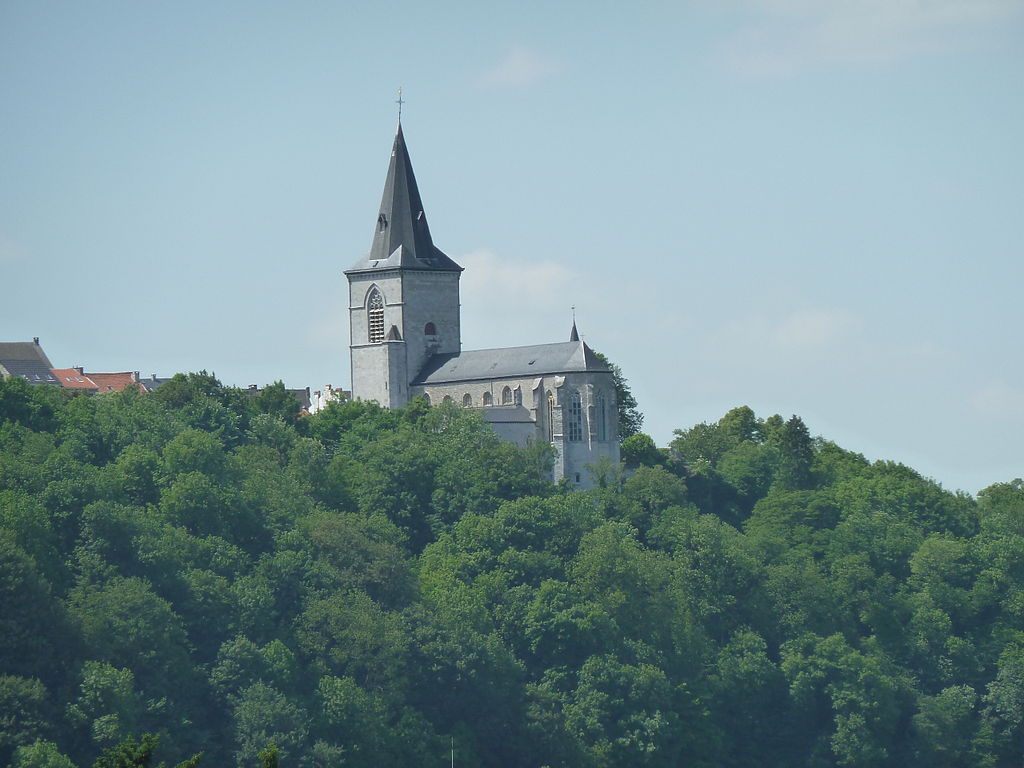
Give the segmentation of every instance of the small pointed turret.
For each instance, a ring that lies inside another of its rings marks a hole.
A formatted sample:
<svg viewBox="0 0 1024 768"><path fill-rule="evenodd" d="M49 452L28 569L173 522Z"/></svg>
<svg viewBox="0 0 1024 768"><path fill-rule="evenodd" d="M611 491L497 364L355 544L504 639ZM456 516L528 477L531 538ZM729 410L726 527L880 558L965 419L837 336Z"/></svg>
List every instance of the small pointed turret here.
<svg viewBox="0 0 1024 768"><path fill-rule="evenodd" d="M575 320L574 318L569 339L570 342L579 342L580 339Z"/></svg>
<svg viewBox="0 0 1024 768"><path fill-rule="evenodd" d="M352 269L392 268L397 267L449 271L462 270L459 266L433 244L402 130L400 123L394 143L370 253Z"/></svg>

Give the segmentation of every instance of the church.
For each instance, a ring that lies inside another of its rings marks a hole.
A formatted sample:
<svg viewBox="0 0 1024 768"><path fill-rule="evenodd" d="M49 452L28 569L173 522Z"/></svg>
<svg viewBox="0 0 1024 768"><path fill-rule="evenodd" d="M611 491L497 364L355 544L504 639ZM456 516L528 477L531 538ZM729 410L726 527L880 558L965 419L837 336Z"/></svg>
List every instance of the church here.
<svg viewBox="0 0 1024 768"><path fill-rule="evenodd" d="M527 346L477 350L461 350L460 279L463 268L433 244L400 122L398 125L370 251L345 272L349 287L350 360L353 397L397 409L419 395L432 404L451 402L479 410L501 438L523 445L545 441L555 449L553 481L565 479L576 488L592 487L595 478L588 468L603 458L617 464L620 459L616 394L611 371L580 338L574 321L568 341Z"/></svg>

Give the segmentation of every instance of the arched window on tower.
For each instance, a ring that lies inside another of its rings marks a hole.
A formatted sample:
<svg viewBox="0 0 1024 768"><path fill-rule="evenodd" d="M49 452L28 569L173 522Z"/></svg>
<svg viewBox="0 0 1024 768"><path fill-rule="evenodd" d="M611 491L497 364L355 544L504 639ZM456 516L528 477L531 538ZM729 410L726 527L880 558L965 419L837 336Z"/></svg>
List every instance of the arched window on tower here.
<svg viewBox="0 0 1024 768"><path fill-rule="evenodd" d="M568 418L565 420L564 428L566 439L571 442L580 442L583 438L583 418L582 397L580 391L574 391L570 397Z"/></svg>
<svg viewBox="0 0 1024 768"><path fill-rule="evenodd" d="M424 335L429 336L437 336L436 325L432 322L428 322L425 326L424 331Z"/></svg>
<svg viewBox="0 0 1024 768"><path fill-rule="evenodd" d="M502 405L513 405L513 396L511 388L509 386L505 386L502 391Z"/></svg>
<svg viewBox="0 0 1024 768"><path fill-rule="evenodd" d="M369 343L379 343L383 341L385 336L384 325L384 305L383 298L378 288L373 287L368 295L367 302L367 317L368 337Z"/></svg>

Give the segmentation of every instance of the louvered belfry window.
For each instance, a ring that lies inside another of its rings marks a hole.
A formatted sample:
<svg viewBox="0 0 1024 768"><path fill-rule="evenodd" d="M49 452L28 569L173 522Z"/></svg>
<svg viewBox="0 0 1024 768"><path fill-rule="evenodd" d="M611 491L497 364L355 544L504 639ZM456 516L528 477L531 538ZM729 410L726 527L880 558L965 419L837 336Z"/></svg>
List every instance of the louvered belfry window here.
<svg viewBox="0 0 1024 768"><path fill-rule="evenodd" d="M382 296L379 290L375 288L370 293L367 304L368 322L368 334L369 342L374 343L379 343L383 341L385 336L384 323L384 304Z"/></svg>

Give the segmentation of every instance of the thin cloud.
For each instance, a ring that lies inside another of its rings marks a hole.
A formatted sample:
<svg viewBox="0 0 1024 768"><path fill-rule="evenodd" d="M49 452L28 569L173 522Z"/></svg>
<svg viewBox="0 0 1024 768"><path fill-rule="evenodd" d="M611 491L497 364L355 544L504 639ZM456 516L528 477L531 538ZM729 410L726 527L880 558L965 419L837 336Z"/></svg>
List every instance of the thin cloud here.
<svg viewBox="0 0 1024 768"><path fill-rule="evenodd" d="M575 274L558 263L546 261L520 261L500 256L489 250L478 251L454 257L465 269L461 281L463 342L466 348L508 346L562 340L562 327L555 333L552 326L557 316L564 319L564 333L568 334L570 318L570 289L579 282Z"/></svg>
<svg viewBox="0 0 1024 768"><path fill-rule="evenodd" d="M480 75L480 84L490 87L519 87L529 85L544 79L557 71L558 67L554 59L538 52L519 46L512 48L500 62Z"/></svg>
<svg viewBox="0 0 1024 768"><path fill-rule="evenodd" d="M462 294L467 297L479 297L489 305L495 302L519 305L549 306L551 302L564 295L565 289L573 281L573 273L562 265L554 262L524 262L501 258L491 250L479 250L463 255L459 260L465 271L462 278Z"/></svg>
<svg viewBox="0 0 1024 768"><path fill-rule="evenodd" d="M759 76L779 76L806 69L828 66L878 66L924 53L938 52L976 44L981 35L1022 11L1022 4L1017 0L827 0L741 0L739 6L747 20L721 47L720 55L728 67L741 74Z"/></svg>
<svg viewBox="0 0 1024 768"><path fill-rule="evenodd" d="M25 255L24 249L14 242L6 239L0 238L0 263L7 263L21 260Z"/></svg>
<svg viewBox="0 0 1024 768"><path fill-rule="evenodd" d="M743 360L742 366L753 364L771 367L781 360L798 360L812 357L817 360L847 360L861 342L862 321L847 311L840 309L801 309L782 315L748 314L733 318L708 334L704 340L710 353L723 362ZM729 351L725 358L718 357L723 349Z"/></svg>
<svg viewBox="0 0 1024 768"><path fill-rule="evenodd" d="M855 318L844 310L803 310L791 314L773 331L773 341L779 346L787 348L821 348L847 338L857 325Z"/></svg>
<svg viewBox="0 0 1024 768"><path fill-rule="evenodd" d="M1024 422L1024 388L1010 384L1004 380L1000 379L991 382L974 393L969 402L976 414L988 420L1003 422Z"/></svg>

